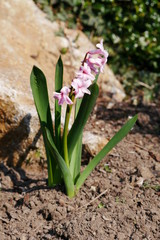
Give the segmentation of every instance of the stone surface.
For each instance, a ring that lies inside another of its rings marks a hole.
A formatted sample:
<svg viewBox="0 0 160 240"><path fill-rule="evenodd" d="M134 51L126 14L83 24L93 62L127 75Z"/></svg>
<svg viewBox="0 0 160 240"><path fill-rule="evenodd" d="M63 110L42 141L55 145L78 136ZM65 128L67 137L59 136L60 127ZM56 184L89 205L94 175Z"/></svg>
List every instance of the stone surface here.
<svg viewBox="0 0 160 240"><path fill-rule="evenodd" d="M91 156L94 156L98 154L108 142L109 141L105 138L99 135L91 133L92 132L86 131L85 131L83 135L83 144L85 145L85 149L89 152Z"/></svg>
<svg viewBox="0 0 160 240"><path fill-rule="evenodd" d="M61 51L64 47L68 49L67 53L62 56L64 64L64 79L66 84L69 84L74 75L75 70L79 68L80 63L88 49L94 49L94 47L87 38L81 31L75 30L64 29L64 36L58 36L61 28L63 28L63 24L55 22L51 23L46 17L37 7L32 0L0 0L0 44L1 48L0 65L0 156L2 160L6 160L11 164L18 158L23 160L28 154L30 148L36 145L40 134L38 131L39 127L37 119L37 115L33 101L30 86L30 73L33 65L40 67L46 75L49 88L49 93L51 101L51 109L53 105L52 93L54 89L54 72L55 66ZM113 94L113 101L121 101L125 95L121 86L108 66L106 65L104 74L100 76L99 82L104 98L109 93Z"/></svg>

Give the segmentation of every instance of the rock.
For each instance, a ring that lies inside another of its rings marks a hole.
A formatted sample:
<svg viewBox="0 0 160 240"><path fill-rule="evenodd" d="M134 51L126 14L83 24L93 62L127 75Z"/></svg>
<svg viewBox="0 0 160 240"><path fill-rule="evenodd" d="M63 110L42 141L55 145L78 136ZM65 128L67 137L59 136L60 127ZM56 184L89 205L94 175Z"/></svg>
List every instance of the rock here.
<svg viewBox="0 0 160 240"><path fill-rule="evenodd" d="M105 138L96 134L90 133L89 131L85 131L83 135L83 144L85 145L85 149L89 152L91 156L93 156L97 155L108 142L109 141Z"/></svg>
<svg viewBox="0 0 160 240"><path fill-rule="evenodd" d="M126 236L126 234L121 232L118 232L117 236L119 240L124 240Z"/></svg>
<svg viewBox="0 0 160 240"><path fill-rule="evenodd" d="M22 234L21 239L22 240L27 240L28 238L26 234Z"/></svg>
<svg viewBox="0 0 160 240"><path fill-rule="evenodd" d="M3 180L3 187L2 185L3 188L12 189L14 185L10 177L9 176L5 176Z"/></svg>
<svg viewBox="0 0 160 240"><path fill-rule="evenodd" d="M21 167L25 158L26 159L31 148L38 147L43 149L43 144L39 141L40 133L37 115L30 87L30 75L33 64L40 67L46 76L49 89L49 94L51 102L51 110L54 105L52 97L54 89L54 76L55 66L61 51L64 47L68 49L67 53L62 56L64 64L64 80L66 85L70 84L71 80L74 76L74 72L78 69L85 54L89 49L94 49L94 46L82 32L78 30L64 29L64 36L57 36L63 24L55 22L51 23L46 17L44 13L39 10L32 0L0 0L0 25L1 33L0 44L1 48L0 71L0 84L1 88L0 95L0 155L2 160L10 165ZM123 88L107 65L104 72L100 77L99 82L104 98L110 91L114 101L121 101L124 97Z"/></svg>
<svg viewBox="0 0 160 240"><path fill-rule="evenodd" d="M138 123L140 127L144 127L149 125L150 121L150 116L148 114L144 113L139 113L137 123Z"/></svg>
<svg viewBox="0 0 160 240"><path fill-rule="evenodd" d="M138 169L143 179L146 180L153 178L154 176L148 167L142 166L138 166Z"/></svg>
<svg viewBox="0 0 160 240"><path fill-rule="evenodd" d="M135 186L141 187L142 186L144 181L143 177L139 177L138 179L137 177L137 180L135 184Z"/></svg>
<svg viewBox="0 0 160 240"><path fill-rule="evenodd" d="M68 205L67 207L67 211L70 212L74 212L75 210L76 209L72 206Z"/></svg>

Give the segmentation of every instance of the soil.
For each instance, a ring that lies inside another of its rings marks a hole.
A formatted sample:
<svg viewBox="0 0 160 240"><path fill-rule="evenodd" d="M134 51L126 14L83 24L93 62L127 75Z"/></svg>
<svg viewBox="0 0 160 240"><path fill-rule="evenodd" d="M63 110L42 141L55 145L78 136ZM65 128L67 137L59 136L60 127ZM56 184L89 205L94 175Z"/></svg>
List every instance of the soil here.
<svg viewBox="0 0 160 240"><path fill-rule="evenodd" d="M160 239L160 183L159 179L160 175L160 153L159 149L160 141L160 107L154 105L148 106L135 106L125 103L116 105L111 109L107 109L106 104L100 98L87 124L86 129L94 133L111 138L116 131L122 126L129 116L139 113L139 117L136 125L123 141L116 146L100 163L88 178L83 186L75 198L69 199L65 194L64 188L60 186L53 189L48 189L46 178L48 170L34 167L18 168L10 167L2 161L0 164L0 178L1 182L0 201L0 240L21 240L54 239L89 240L93 239L139 240L143 239L147 240ZM91 157L84 147L83 152L83 158L82 167L83 169ZM28 160L24 159L24 163Z"/></svg>

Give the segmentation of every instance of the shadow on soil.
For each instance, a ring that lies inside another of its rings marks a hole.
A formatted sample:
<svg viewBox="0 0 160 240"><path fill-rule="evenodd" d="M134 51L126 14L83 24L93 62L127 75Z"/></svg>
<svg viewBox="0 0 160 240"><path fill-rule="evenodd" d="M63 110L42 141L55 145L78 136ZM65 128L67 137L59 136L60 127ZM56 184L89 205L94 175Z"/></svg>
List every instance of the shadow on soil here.
<svg viewBox="0 0 160 240"><path fill-rule="evenodd" d="M112 122L113 127L116 126L122 126L122 122L124 121L124 123L129 116L133 116L138 113L138 119L135 126L134 131L131 132L135 133L139 132L139 133L144 135L149 134L157 136L160 136L160 108L154 106L147 106L141 105L134 107L136 106L125 104L126 103L119 104L111 109L107 109L105 105L100 103L97 105L96 114L96 118L100 120L103 120L107 122Z"/></svg>
<svg viewBox="0 0 160 240"><path fill-rule="evenodd" d="M0 172L4 172L4 176L9 176L13 184L13 188L1 188L1 191L12 192L28 192L40 189L44 189L48 188L44 183L48 180L44 179L36 180L27 177L25 172L21 167L24 161L26 160L30 150L37 149L36 144L41 135L41 130L39 129L31 143L25 148L25 144L24 143L27 139L29 135L30 131L30 125L31 115L27 114L20 122L18 126L14 127L11 128L0 140L0 159L1 157L2 161L0 164ZM37 186L34 186L33 188L29 188L30 184L34 183L38 185L38 182L43 182L42 185ZM15 154L16 154L18 159L16 162L16 166L14 162ZM7 162L4 165L3 161Z"/></svg>
<svg viewBox="0 0 160 240"><path fill-rule="evenodd" d="M60 192L65 193L65 189L63 185L58 185L54 187L49 187L47 184L47 180L46 178L34 179L30 177L26 176L26 172L23 169L19 168L9 167L2 163L0 163L0 172L3 172L5 178L6 177L8 176L12 182L13 187L6 187L8 186L3 187L3 186L0 188L1 192L16 192L24 195L21 199L18 200L16 208L17 206L23 205L23 201L25 201L25 197L24 196L29 193L32 192L34 192L43 189L48 189L53 190L51 189L56 189L57 192ZM0 179L1 181L1 176Z"/></svg>

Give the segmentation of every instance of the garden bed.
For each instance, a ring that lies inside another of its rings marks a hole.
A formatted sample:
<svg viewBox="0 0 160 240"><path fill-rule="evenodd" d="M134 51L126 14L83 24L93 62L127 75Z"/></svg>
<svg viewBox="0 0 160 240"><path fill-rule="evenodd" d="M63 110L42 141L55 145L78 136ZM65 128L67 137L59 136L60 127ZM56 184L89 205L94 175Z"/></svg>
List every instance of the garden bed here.
<svg viewBox="0 0 160 240"><path fill-rule="evenodd" d="M142 239L160 239L160 184L159 180L160 174L160 154L159 150L160 142L160 108L153 105L145 107L145 106L134 107L125 103L117 105L112 109L107 109L102 99L98 99L98 102L86 126L86 130L110 138L123 124L129 116L139 112L139 118L134 128L126 138L108 154L92 173L86 181L75 198L70 199L65 195L64 188L60 186L53 189L48 189L46 181L47 169L34 168L33 162L30 171L29 167L21 169L9 167L2 162L0 165L0 178L1 182L0 201L0 240L18 239L22 240L43 239L78 239L82 240L95 239L115 239L120 240L131 239L135 240ZM82 168L87 164L91 156L84 148Z"/></svg>

